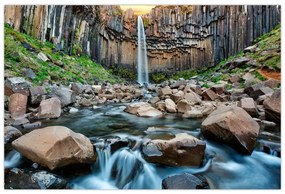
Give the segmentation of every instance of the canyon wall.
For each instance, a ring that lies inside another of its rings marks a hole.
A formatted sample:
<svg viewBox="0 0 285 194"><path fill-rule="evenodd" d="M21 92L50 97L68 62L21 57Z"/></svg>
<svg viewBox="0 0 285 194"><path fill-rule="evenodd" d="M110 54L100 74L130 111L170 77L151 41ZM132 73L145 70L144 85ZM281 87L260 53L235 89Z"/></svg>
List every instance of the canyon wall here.
<svg viewBox="0 0 285 194"><path fill-rule="evenodd" d="M143 15L147 38L147 47L150 72L159 71L164 71L172 72L194 68L206 67L215 65L224 58L234 55L241 51L246 47L252 44L253 40L263 34L268 32L280 22L281 12L281 7L276 5L249 5L245 6L238 5L224 6L220 5L192 6L187 6L156 6L149 14ZM43 41L51 41L59 48L70 54L84 54L89 56L94 60L106 67L126 67L135 72L137 62L137 37L136 24L137 16L135 16L132 10L122 11L119 6L112 5L108 6L101 6L97 5L91 6L45 5L5 5L5 22L8 23L17 30L31 35Z"/></svg>

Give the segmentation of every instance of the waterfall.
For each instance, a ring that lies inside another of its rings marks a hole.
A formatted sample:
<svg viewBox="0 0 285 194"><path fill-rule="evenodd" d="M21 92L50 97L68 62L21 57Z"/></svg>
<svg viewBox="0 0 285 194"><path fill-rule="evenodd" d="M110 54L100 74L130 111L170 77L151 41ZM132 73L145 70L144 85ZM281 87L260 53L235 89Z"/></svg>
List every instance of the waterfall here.
<svg viewBox="0 0 285 194"><path fill-rule="evenodd" d="M137 61L138 65L137 69L138 77L138 83L142 84L141 85L150 83L149 82L148 67L147 53L146 44L146 37L144 29L143 21L141 17L142 16L138 16L137 31L138 29L138 56Z"/></svg>
<svg viewBox="0 0 285 194"><path fill-rule="evenodd" d="M18 166L21 162L21 154L18 152L14 150L12 150L12 151L8 153L9 154L5 157L4 164L4 168L13 168Z"/></svg>
<svg viewBox="0 0 285 194"><path fill-rule="evenodd" d="M95 147L98 154L98 158L94 170L93 174L75 181L73 188L78 189L161 189L161 178L157 174L155 168L149 164L143 159L139 150L132 151L131 149L125 147L111 154L109 145L102 147Z"/></svg>

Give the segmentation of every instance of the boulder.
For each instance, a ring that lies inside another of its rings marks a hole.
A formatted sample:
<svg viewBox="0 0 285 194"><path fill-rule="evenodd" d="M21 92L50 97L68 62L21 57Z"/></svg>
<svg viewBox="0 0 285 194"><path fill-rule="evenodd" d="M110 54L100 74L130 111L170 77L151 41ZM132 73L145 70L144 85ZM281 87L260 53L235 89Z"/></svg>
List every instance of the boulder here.
<svg viewBox="0 0 285 194"><path fill-rule="evenodd" d="M44 100L44 96L46 93L46 89L42 86L34 86L36 87L31 87L30 90L30 101L32 105L39 105L42 100Z"/></svg>
<svg viewBox="0 0 285 194"><path fill-rule="evenodd" d="M36 75L33 70L29 68L25 68L22 72L25 78L26 77L27 77L31 79L35 79L36 77Z"/></svg>
<svg viewBox="0 0 285 194"><path fill-rule="evenodd" d="M279 82L273 79L267 79L269 80L265 80L263 83L263 84L265 87L269 87L269 88L273 89L277 87Z"/></svg>
<svg viewBox="0 0 285 194"><path fill-rule="evenodd" d="M176 103L183 99L184 95L184 92L182 91L178 91L177 93L173 94L170 95L170 98Z"/></svg>
<svg viewBox="0 0 285 194"><path fill-rule="evenodd" d="M10 112L12 117L18 117L22 116L26 113L27 105L27 101L28 97L27 96L20 93L15 93L10 96L9 101L8 107L9 111Z"/></svg>
<svg viewBox="0 0 285 194"><path fill-rule="evenodd" d="M240 78L241 78L240 75L236 74L232 76L229 78L229 80L231 83L235 83L239 82Z"/></svg>
<svg viewBox="0 0 285 194"><path fill-rule="evenodd" d="M164 96L172 94L172 91L169 86L167 86L163 88L159 88L158 91L158 96Z"/></svg>
<svg viewBox="0 0 285 194"><path fill-rule="evenodd" d="M53 126L35 130L31 132L24 135L12 142L12 146L24 156L29 159L45 167L47 167L51 170L72 164L83 163L87 163L94 162L95 158L93 146L88 138L81 134L73 132L73 131L65 127L61 126Z"/></svg>
<svg viewBox="0 0 285 194"><path fill-rule="evenodd" d="M185 86L187 84L186 80L179 80L174 83L170 85L170 88L178 88L183 85Z"/></svg>
<svg viewBox="0 0 285 194"><path fill-rule="evenodd" d="M156 108L160 111L166 112L166 107L165 102L159 102L157 103L156 104Z"/></svg>
<svg viewBox="0 0 285 194"><path fill-rule="evenodd" d="M220 94L220 95L224 93L226 90L226 85L224 84L217 84L211 87L211 88L216 94Z"/></svg>
<svg viewBox="0 0 285 194"><path fill-rule="evenodd" d="M21 136L22 136L22 133L16 128L11 126L7 126L5 127L4 128L4 144L10 143Z"/></svg>
<svg viewBox="0 0 285 194"><path fill-rule="evenodd" d="M208 101L213 101L217 99L218 97L218 96L215 92L210 89L206 89L206 90L202 92L202 96L203 100Z"/></svg>
<svg viewBox="0 0 285 194"><path fill-rule="evenodd" d="M280 123L281 121L281 89L277 89L272 95L271 97L264 100L263 105L265 109L265 115L266 119L270 120L271 121L275 121L273 122Z"/></svg>
<svg viewBox="0 0 285 194"><path fill-rule="evenodd" d="M73 103L76 101L76 94L71 90L67 88L63 87L57 87L59 88L55 88L54 94L59 98L61 102L61 106L64 107Z"/></svg>
<svg viewBox="0 0 285 194"><path fill-rule="evenodd" d="M149 103L143 102L136 102L131 104L124 109L124 111L129 113L132 114L139 116L146 117L153 117L160 116L162 115L161 111L158 110L152 107Z"/></svg>
<svg viewBox="0 0 285 194"><path fill-rule="evenodd" d="M92 103L89 99L83 98L82 98L79 103L80 105L84 107L88 107L92 105Z"/></svg>
<svg viewBox="0 0 285 194"><path fill-rule="evenodd" d="M171 113L176 113L177 112L176 109L176 104L170 99L166 99L165 102L166 110Z"/></svg>
<svg viewBox="0 0 285 194"><path fill-rule="evenodd" d="M154 97L150 99L149 103L153 105L160 101L159 97Z"/></svg>
<svg viewBox="0 0 285 194"><path fill-rule="evenodd" d="M273 91L270 87L263 86L265 85L262 83L258 83L256 84L255 84L246 88L245 88L244 92L254 99L255 100L257 100L259 96L263 95L267 95L274 92Z"/></svg>
<svg viewBox="0 0 285 194"><path fill-rule="evenodd" d="M239 67L240 67L250 61L250 59L246 57L242 57L238 58L234 59L234 60L231 65L229 69L233 69Z"/></svg>
<svg viewBox="0 0 285 194"><path fill-rule="evenodd" d="M184 99L180 101L177 103L177 109L179 113L184 113L191 110L191 104L186 100Z"/></svg>
<svg viewBox="0 0 285 194"><path fill-rule="evenodd" d="M189 103L193 105L200 104L202 101L199 95L194 92L191 90L189 92L184 95L184 99L189 102Z"/></svg>
<svg viewBox="0 0 285 194"><path fill-rule="evenodd" d="M197 109L192 109L186 112L181 116L184 118L202 118L203 116L202 111Z"/></svg>
<svg viewBox="0 0 285 194"><path fill-rule="evenodd" d="M258 112L256 104L254 100L252 99L254 98L242 98L239 102L239 106L245 110L247 112L253 117L257 117L259 115Z"/></svg>
<svg viewBox="0 0 285 194"><path fill-rule="evenodd" d="M204 158L206 145L206 143L188 134L184 133L180 133L175 135L175 137L169 140L155 139L147 142L143 144L142 152L145 159L149 162L167 165L172 166L200 166L202 163Z"/></svg>
<svg viewBox="0 0 285 194"><path fill-rule="evenodd" d="M256 51L257 47L256 45L251 45L253 46L246 47L243 51L244 53L251 52L252 52L252 53Z"/></svg>
<svg viewBox="0 0 285 194"><path fill-rule="evenodd" d="M84 86L80 83L72 83L71 87L71 91L72 89L76 95L77 94L78 96L78 94L82 94L84 90Z"/></svg>
<svg viewBox="0 0 285 194"><path fill-rule="evenodd" d="M207 138L216 140L224 143L234 148L241 153L246 154L251 154L254 148L256 141L256 139L259 133L259 127L258 123L254 120L252 118L245 110L239 107L233 106L220 106L214 111L203 121L202 126L202 134Z"/></svg>
<svg viewBox="0 0 285 194"><path fill-rule="evenodd" d="M187 173L183 173L185 174L182 174L170 176L162 180L162 189L209 189L209 186L206 179L203 177L199 175L194 175Z"/></svg>
<svg viewBox="0 0 285 194"><path fill-rule="evenodd" d="M29 96L29 89L31 85L31 83L27 82L24 78L20 77L13 77L11 78L7 78L7 80L5 80L5 92L4 92L6 96L9 96L13 94L14 93L20 93L24 95Z"/></svg>
<svg viewBox="0 0 285 194"><path fill-rule="evenodd" d="M38 115L39 118L56 118L60 117L61 113L61 102L58 97L54 97L49 99L44 100L40 103Z"/></svg>

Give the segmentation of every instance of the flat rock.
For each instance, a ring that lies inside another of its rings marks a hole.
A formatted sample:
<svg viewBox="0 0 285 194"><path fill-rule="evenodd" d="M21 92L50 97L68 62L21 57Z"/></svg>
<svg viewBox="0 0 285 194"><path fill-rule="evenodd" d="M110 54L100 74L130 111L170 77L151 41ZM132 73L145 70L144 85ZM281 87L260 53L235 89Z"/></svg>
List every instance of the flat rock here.
<svg viewBox="0 0 285 194"><path fill-rule="evenodd" d="M10 96L9 101L8 107L12 117L18 117L22 116L26 113L27 107L27 102L28 98L27 96L20 93L15 93Z"/></svg>
<svg viewBox="0 0 285 194"><path fill-rule="evenodd" d="M49 99L44 100L40 103L38 115L39 118L56 118L60 117L61 113L61 102L58 97L54 97Z"/></svg>
<svg viewBox="0 0 285 194"><path fill-rule="evenodd" d="M254 100L252 99L254 98L242 98L239 103L239 106L245 110L247 112L253 117L257 117L259 115L258 112L256 104Z"/></svg>

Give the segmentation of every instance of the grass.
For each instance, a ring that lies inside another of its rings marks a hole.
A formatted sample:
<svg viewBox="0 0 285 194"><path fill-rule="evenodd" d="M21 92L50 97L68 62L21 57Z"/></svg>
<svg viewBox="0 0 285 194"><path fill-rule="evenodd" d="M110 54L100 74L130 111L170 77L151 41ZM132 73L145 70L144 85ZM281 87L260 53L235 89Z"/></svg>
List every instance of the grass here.
<svg viewBox="0 0 285 194"><path fill-rule="evenodd" d="M43 42L28 35L16 31L6 24L5 23L4 34L5 32L4 41L5 72L6 76L23 76L22 72L26 67L31 69L36 73L36 78L32 80L28 79L35 85L41 85L46 80L53 82L67 84L71 82L92 83L99 81L99 82L108 81L111 83L121 83L126 81L118 76L113 75L102 67L101 65L94 62L89 57L80 55L80 50L78 45L74 51L75 56L70 56L56 49L52 43L48 42ZM45 62L36 57L39 52L43 53L51 59L51 61ZM28 50L22 45L24 44L29 45L33 51Z"/></svg>

